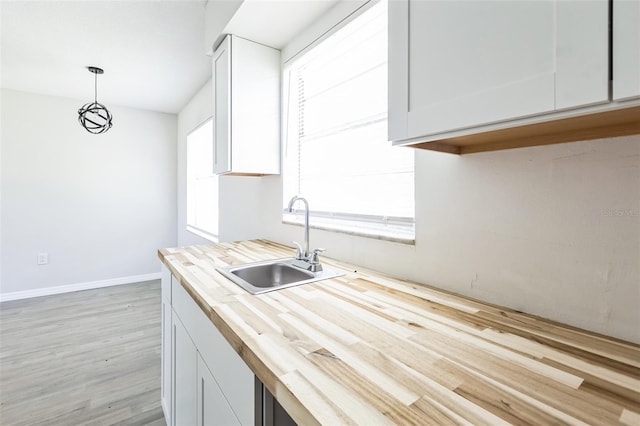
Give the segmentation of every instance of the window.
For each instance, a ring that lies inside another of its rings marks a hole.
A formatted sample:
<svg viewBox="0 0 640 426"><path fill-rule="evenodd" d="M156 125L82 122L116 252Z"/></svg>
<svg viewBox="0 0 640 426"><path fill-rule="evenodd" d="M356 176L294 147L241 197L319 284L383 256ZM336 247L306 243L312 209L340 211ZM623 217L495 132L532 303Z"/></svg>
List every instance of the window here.
<svg viewBox="0 0 640 426"><path fill-rule="evenodd" d="M217 240L218 230L218 177L213 174L213 120L209 119L187 135L187 230L208 239Z"/></svg>
<svg viewBox="0 0 640 426"><path fill-rule="evenodd" d="M283 177L284 208L293 195L300 194L309 200L313 226L365 235L374 235L402 241L414 240L414 165L413 150L392 146L387 140L387 11L386 1L380 1L323 40L286 64L284 70L285 94L284 125L285 135ZM301 216L284 211L283 221L301 222Z"/></svg>

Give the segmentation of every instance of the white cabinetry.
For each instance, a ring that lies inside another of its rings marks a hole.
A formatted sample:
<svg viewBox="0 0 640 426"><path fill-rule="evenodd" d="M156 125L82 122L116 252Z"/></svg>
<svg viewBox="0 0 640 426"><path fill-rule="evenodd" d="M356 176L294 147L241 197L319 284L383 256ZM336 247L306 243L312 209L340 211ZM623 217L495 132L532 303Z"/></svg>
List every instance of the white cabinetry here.
<svg viewBox="0 0 640 426"><path fill-rule="evenodd" d="M161 322L162 330L161 353L161 403L167 424L171 425L172 413L172 400L171 396L172 382L172 330L171 283L172 275L166 266L162 263L161 270Z"/></svg>
<svg viewBox="0 0 640 426"><path fill-rule="evenodd" d="M631 110L613 114L609 112L632 106L638 108L639 103L623 105L612 101L640 96L640 43L639 34L640 0L613 0L613 46L610 51L609 19L611 6L607 0L525 0L519 1L467 0L391 0L389 4L389 137L396 145L435 141L455 147L450 152L474 152L463 148L473 144L494 142L492 149L500 149L498 138L508 141L502 147L509 147L509 139L531 137L523 146L599 137L638 133ZM499 130L581 116L605 112L596 120L576 119L554 127L547 124L527 128L525 132L496 133L484 138L473 139L467 136ZM613 59L613 97L610 93L610 52ZM597 129L590 133L584 130L590 125ZM427 142L418 147L433 149Z"/></svg>
<svg viewBox="0 0 640 426"><path fill-rule="evenodd" d="M227 402L225 397L217 383L213 375L198 352L197 359L197 398L196 407L197 417L196 425L201 426L218 425L231 426L240 425L240 422Z"/></svg>
<svg viewBox="0 0 640 426"><path fill-rule="evenodd" d="M640 98L640 0L614 0L613 5L613 62L612 66L613 72L613 100L624 100Z"/></svg>
<svg viewBox="0 0 640 426"><path fill-rule="evenodd" d="M219 174L254 175L280 174L280 51L233 35L227 35L214 52L213 61L214 117L214 173Z"/></svg>
<svg viewBox="0 0 640 426"><path fill-rule="evenodd" d="M552 111L556 109L608 102L608 4L606 0L576 2L559 0L503 1L444 1L396 0L389 3L389 88L390 92L389 135L392 140L401 140Z"/></svg>
<svg viewBox="0 0 640 426"><path fill-rule="evenodd" d="M174 403L173 410L172 426L196 425L196 394L197 366L197 352L196 348L184 326L174 311L172 321L173 370L174 374L172 397Z"/></svg>
<svg viewBox="0 0 640 426"><path fill-rule="evenodd" d="M173 423L169 423L175 426L190 425L253 425L255 412L255 386L253 373L198 306L178 281L174 277L171 288L173 314L172 318L173 372Z"/></svg>
<svg viewBox="0 0 640 426"><path fill-rule="evenodd" d="M253 425L257 424L289 426L296 425L286 412L256 378L253 373L164 264L161 266L162 319L161 400L167 426L220 426Z"/></svg>

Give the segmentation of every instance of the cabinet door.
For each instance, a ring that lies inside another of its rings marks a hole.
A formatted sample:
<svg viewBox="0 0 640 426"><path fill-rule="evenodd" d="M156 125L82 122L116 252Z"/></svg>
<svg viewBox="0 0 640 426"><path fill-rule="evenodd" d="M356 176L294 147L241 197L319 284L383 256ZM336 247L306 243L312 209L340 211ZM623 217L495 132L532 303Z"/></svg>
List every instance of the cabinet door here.
<svg viewBox="0 0 640 426"><path fill-rule="evenodd" d="M396 0L389 3L389 136L391 140L409 139L554 111L559 108L567 108L608 101L607 38L607 0L591 0L582 2L546 0L500 1L431 0Z"/></svg>
<svg viewBox="0 0 640 426"><path fill-rule="evenodd" d="M220 174L231 171L231 101L231 36L228 35L214 52L213 62L214 118L214 174Z"/></svg>
<svg viewBox="0 0 640 426"><path fill-rule="evenodd" d="M280 122L280 55L278 50L263 45L240 37L228 36L232 39L231 54L231 107L232 111L231 126L231 171L236 173L279 174L280 140L279 136Z"/></svg>
<svg viewBox="0 0 640 426"><path fill-rule="evenodd" d="M227 35L215 51L213 58L214 114L214 173L219 174L251 175L256 176L280 174L280 54L278 50L237 36Z"/></svg>
<svg viewBox="0 0 640 426"><path fill-rule="evenodd" d="M172 406L171 393L172 339L171 309L171 285L172 275L168 268L163 264L161 264L161 323L162 329L161 352L161 403L167 423L171 425L171 412Z"/></svg>
<svg viewBox="0 0 640 426"><path fill-rule="evenodd" d="M176 280L172 275L169 269L163 264L161 264L161 297L165 300L171 305L171 287L172 279Z"/></svg>
<svg viewBox="0 0 640 426"><path fill-rule="evenodd" d="M619 100L633 99L640 97L640 0L613 0L613 100Z"/></svg>
<svg viewBox="0 0 640 426"><path fill-rule="evenodd" d="M172 287L173 303L174 311L178 313L183 324L189 332L193 342L208 368L214 377L230 406L241 424L248 426L254 424L254 374L220 332L180 284L176 282Z"/></svg>
<svg viewBox="0 0 640 426"><path fill-rule="evenodd" d="M241 425L219 387L212 374L199 353L197 359L197 374L198 378L197 387L197 426L224 426Z"/></svg>
<svg viewBox="0 0 640 426"><path fill-rule="evenodd" d="M555 0L555 31L556 35L555 58L556 63L555 76L555 106L557 110L609 102L609 5L607 0L583 0L579 1Z"/></svg>
<svg viewBox="0 0 640 426"><path fill-rule="evenodd" d="M172 394L172 398L174 403L172 412L173 418L173 426L196 425L196 388L195 384L197 379L197 352L195 346L185 328L176 314L172 312L173 383Z"/></svg>
<svg viewBox="0 0 640 426"><path fill-rule="evenodd" d="M161 353L161 402L167 424L171 425L172 414L171 409L172 407L171 388L172 348L172 335L171 312L171 305L162 297L162 330Z"/></svg>

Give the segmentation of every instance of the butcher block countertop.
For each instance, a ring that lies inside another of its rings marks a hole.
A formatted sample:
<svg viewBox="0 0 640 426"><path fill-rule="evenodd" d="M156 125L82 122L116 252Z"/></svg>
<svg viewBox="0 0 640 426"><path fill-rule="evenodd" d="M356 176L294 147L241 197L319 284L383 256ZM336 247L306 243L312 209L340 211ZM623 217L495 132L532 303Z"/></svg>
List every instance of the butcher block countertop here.
<svg viewBox="0 0 640 426"><path fill-rule="evenodd" d="M159 249L159 257L248 365L298 424L311 425L454 424L617 424L640 425L640 346L444 292L430 287L396 279L323 257L321 261L346 273L341 277L257 295L249 294L217 272L216 267L293 256L294 249L263 240Z"/></svg>

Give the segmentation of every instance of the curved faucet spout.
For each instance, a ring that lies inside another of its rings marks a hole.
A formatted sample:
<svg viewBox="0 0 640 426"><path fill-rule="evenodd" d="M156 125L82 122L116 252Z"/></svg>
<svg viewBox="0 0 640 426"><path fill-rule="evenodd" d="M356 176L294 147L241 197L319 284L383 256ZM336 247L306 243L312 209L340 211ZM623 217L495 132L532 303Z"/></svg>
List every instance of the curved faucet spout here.
<svg viewBox="0 0 640 426"><path fill-rule="evenodd" d="M309 247L309 205L306 199L298 195L296 195L290 199L288 206L288 211L292 213L295 202L299 200L303 202L305 210L304 240L304 252L303 254L304 258L308 258L310 254Z"/></svg>

